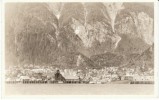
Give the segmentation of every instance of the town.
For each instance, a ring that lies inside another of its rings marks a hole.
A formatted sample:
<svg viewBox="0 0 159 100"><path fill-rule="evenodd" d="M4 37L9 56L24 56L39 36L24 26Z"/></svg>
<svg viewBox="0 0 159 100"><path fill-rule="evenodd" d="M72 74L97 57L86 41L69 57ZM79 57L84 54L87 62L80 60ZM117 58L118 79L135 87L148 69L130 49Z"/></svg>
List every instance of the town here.
<svg viewBox="0 0 159 100"><path fill-rule="evenodd" d="M138 67L135 69L136 68L122 67L124 68L116 67L105 67L101 69L92 69L88 68L82 69L60 69L53 66L39 66L27 65L22 66L24 67L11 66L7 67L6 72L6 83L22 83L26 81L33 81L37 83L39 82L44 83L41 81L45 81L45 83L50 83L54 81L56 81L55 76L56 71L59 70L60 74L67 80L69 80L71 81L67 83L81 83L98 84L106 84L110 83L123 81L123 82L127 81L127 83L133 83L138 82L138 84L142 83L143 84L152 84L154 80L154 70L151 68L149 68L145 71L141 71L143 70ZM56 83L62 83L65 81L60 80Z"/></svg>

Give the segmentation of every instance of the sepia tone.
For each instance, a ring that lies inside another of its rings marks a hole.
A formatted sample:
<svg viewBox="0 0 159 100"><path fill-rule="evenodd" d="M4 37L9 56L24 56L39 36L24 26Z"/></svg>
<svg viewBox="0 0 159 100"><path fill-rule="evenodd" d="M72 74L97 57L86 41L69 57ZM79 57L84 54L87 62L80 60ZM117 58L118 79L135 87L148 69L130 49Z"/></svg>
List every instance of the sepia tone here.
<svg viewBox="0 0 159 100"><path fill-rule="evenodd" d="M114 2L110 3L104 2L93 3L85 2L72 3L70 2L52 3L6 3L5 6L5 77L5 89L7 95L82 95L153 95L154 89L154 3Z"/></svg>

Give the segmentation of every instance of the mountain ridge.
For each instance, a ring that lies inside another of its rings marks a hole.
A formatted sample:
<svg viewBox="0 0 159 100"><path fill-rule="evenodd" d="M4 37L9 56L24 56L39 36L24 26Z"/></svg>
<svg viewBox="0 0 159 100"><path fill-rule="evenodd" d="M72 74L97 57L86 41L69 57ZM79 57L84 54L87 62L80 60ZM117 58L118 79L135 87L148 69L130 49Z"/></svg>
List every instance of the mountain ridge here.
<svg viewBox="0 0 159 100"><path fill-rule="evenodd" d="M153 44L153 7L147 4L141 4L123 3L124 9L123 8L117 13L116 18L114 22L114 30L112 25L110 20L111 18L107 9L107 5L114 7L113 4L93 3L77 3L51 4L42 3L30 4L29 3L15 4L9 3L11 4L6 4L6 18L5 23L6 35L5 33L6 63L7 65L28 64L43 64L50 65L55 63L60 66L76 66L77 59L76 55L81 55L81 59L84 59L82 67L84 68L88 67L93 68L101 68L101 67L96 60L99 55L102 59L102 55L107 58L108 53L112 54L113 59L107 59L102 66L119 66L126 61L125 59L127 55L136 54L138 55L145 51L147 48ZM11 13L9 12L11 9L15 10ZM91 58L97 55L97 58ZM57 10L54 8L58 8ZM60 57L64 56L64 58Z"/></svg>

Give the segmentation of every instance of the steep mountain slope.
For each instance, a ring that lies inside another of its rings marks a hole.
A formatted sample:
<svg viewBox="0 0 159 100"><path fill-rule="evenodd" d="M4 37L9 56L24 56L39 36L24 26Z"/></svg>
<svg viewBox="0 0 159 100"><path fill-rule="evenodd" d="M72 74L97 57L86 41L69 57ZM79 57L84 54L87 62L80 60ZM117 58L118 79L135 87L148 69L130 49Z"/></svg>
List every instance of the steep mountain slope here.
<svg viewBox="0 0 159 100"><path fill-rule="evenodd" d="M119 66L127 62L136 55L139 55L145 51L149 47L153 44L153 9L152 4L135 3L69 3L19 3L15 4L9 3L6 6L6 22L5 20L6 31L5 35L6 37L5 41L6 55L6 65L29 64L35 64L55 65L60 67L77 68L79 67L84 68L88 67L91 68L100 68L104 66ZM81 62L81 64L77 64L77 62ZM11 9L13 11L10 13ZM149 59L151 63L152 60Z"/></svg>
<svg viewBox="0 0 159 100"><path fill-rule="evenodd" d="M134 59L130 61L132 62L129 62L127 66L133 67L138 66L140 68L144 67L146 69L155 67L154 66L154 45L153 45L148 48L143 52L139 55L133 58ZM131 65L133 66L130 66Z"/></svg>
<svg viewBox="0 0 159 100"><path fill-rule="evenodd" d="M6 62L8 63L13 61L10 58L11 55L14 55L15 58L16 56L15 63L23 63L21 64L30 63L35 63L35 64L43 62L44 63L50 62L50 59L54 59L52 58L53 56L51 55L54 55L57 48L55 29L52 24L57 22L56 21L54 15L47 10L44 5L45 4L31 4L27 3L25 4L21 3L23 4L8 4L8 6L13 5L14 5L13 8L6 10L6 14L10 13L10 10L16 11L9 17L11 18L6 18L6 28L6 38ZM9 23L7 20L10 20Z"/></svg>
<svg viewBox="0 0 159 100"><path fill-rule="evenodd" d="M98 55L95 55L91 57L91 60L95 62L98 66L105 67L110 67L115 66L113 67L118 67L124 63L124 58L126 58L122 55L109 52L106 53Z"/></svg>

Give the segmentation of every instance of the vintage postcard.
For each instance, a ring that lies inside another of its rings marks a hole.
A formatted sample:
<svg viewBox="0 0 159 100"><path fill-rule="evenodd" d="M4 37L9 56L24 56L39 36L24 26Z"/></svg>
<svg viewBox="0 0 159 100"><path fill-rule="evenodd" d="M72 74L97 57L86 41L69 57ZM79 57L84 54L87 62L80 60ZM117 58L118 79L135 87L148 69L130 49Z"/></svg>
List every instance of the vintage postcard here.
<svg viewBox="0 0 159 100"><path fill-rule="evenodd" d="M82 1L76 2L61 2L63 1L57 2L52 1L48 2L4 2L4 70L4 93L6 96L23 95L99 95L117 95L154 96L155 94L156 72L154 47L156 46L154 36L156 34L155 27L155 2L128 2L124 1L116 2L103 1L97 2L86 2Z"/></svg>

